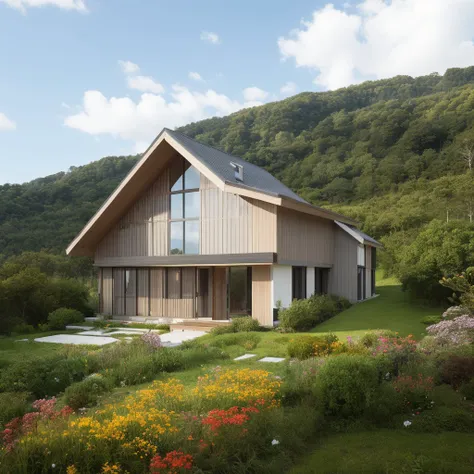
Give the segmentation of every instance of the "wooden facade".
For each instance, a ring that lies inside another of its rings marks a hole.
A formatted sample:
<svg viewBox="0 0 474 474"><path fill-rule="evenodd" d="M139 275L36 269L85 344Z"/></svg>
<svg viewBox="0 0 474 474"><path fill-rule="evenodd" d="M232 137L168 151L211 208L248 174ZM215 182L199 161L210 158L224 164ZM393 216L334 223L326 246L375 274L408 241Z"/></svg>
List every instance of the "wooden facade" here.
<svg viewBox="0 0 474 474"><path fill-rule="evenodd" d="M230 310L230 266L240 266L248 268L248 311L264 325L272 326L275 303L281 298L275 291L284 291L287 303L292 297L292 268L297 267L306 275L304 295L312 295L321 279L315 278L316 272L328 275L327 291L344 296L354 302L358 297L358 241L346 225L346 233L334 219L339 218L348 225L354 224L351 220L304 202L263 192L256 188L224 181L184 147L169 138L151 146L142 159L68 248L68 253L75 255L93 255L99 270L100 311L107 315L156 319L180 320L199 318L228 319ZM183 221L183 235L187 232L185 211L186 193L193 193L194 203L198 203L198 215L191 219L195 224L189 228L199 237L194 252L186 252L184 235L182 251L176 247L176 234L171 233L172 223ZM374 275L371 247L366 245L364 252L365 297L372 296ZM173 191L173 186L191 164L197 174L192 189ZM177 194L183 194L183 219L173 217L172 198Z"/></svg>

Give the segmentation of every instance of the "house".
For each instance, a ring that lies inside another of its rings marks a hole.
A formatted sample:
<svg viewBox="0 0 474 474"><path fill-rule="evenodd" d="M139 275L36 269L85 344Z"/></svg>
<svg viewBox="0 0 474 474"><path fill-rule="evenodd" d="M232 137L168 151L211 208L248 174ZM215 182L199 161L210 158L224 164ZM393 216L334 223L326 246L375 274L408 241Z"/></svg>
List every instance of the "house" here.
<svg viewBox="0 0 474 474"><path fill-rule="evenodd" d="M250 314L264 325L272 326L277 305L287 307L294 298L305 298L314 293L335 293L355 302L375 295L375 254L380 244L357 229L355 221L331 211L311 205L280 182L269 173L255 165L194 140L176 131L164 129L145 152L141 159L68 247L67 253L72 256L92 256L99 271L100 313L124 318L137 316L164 321L178 321L204 317L224 321L237 314Z"/></svg>

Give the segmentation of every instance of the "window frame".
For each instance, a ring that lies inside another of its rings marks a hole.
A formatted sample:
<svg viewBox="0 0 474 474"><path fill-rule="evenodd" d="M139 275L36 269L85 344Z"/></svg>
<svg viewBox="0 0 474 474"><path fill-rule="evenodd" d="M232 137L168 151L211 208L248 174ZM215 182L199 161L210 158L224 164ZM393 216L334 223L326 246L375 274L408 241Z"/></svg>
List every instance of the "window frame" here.
<svg viewBox="0 0 474 474"><path fill-rule="evenodd" d="M192 193L196 193L198 196L198 202L200 203L200 187L186 189L186 173L193 165L189 165L186 169L186 161L183 157L181 160L181 174L178 179L182 179L182 189L173 191L172 188L175 185L169 187L169 208L170 210L168 222L168 228L169 248L168 253L170 256L193 255L199 255L200 251L200 231L198 237L198 249L197 253L186 253L186 222L196 222L200 223L201 211L199 208L199 217L186 217L186 196ZM181 223L182 229L182 253L172 253L171 236L171 231L172 223ZM182 197L181 208L182 206L181 212L182 218L172 218L171 213L171 203L173 195L181 195ZM199 174L199 171L195 170Z"/></svg>
<svg viewBox="0 0 474 474"><path fill-rule="evenodd" d="M292 300L297 299L307 299L307 267L303 266L292 266ZM297 288L297 280L300 279L296 277L296 272L301 272L300 276L301 284L299 288ZM300 297L296 295L302 295Z"/></svg>

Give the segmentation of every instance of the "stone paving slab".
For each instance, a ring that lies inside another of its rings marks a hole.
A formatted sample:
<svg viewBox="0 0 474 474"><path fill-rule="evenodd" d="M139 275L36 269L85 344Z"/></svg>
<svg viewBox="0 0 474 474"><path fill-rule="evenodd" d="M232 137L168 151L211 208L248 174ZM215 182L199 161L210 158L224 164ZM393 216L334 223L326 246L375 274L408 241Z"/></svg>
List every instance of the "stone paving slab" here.
<svg viewBox="0 0 474 474"><path fill-rule="evenodd" d="M79 333L79 335L86 336L112 336L116 334L138 335L143 333L138 333L135 331L131 331L127 329L118 329L116 330L106 332L102 330L94 330L86 331Z"/></svg>
<svg viewBox="0 0 474 474"><path fill-rule="evenodd" d="M257 362L262 362L277 363L281 362L285 360L285 358L275 357L265 357L261 359Z"/></svg>
<svg viewBox="0 0 474 474"><path fill-rule="evenodd" d="M245 360L256 356L256 354L244 354L244 355L237 357L232 360L236 361Z"/></svg>
<svg viewBox="0 0 474 474"><path fill-rule="evenodd" d="M86 331L87 330L92 330L93 328L93 326L85 326L71 325L67 325L66 328L68 330L76 330L74 329Z"/></svg>
<svg viewBox="0 0 474 474"><path fill-rule="evenodd" d="M206 334L204 331L185 330L181 331L174 331L159 336L163 345L167 347L171 347L179 345L183 342L188 340L192 340L198 337L202 336Z"/></svg>
<svg viewBox="0 0 474 474"><path fill-rule="evenodd" d="M81 335L75 334L76 335L66 334L49 336L34 339L37 342L60 343L61 344L86 345L96 345L100 346L109 344L117 342L119 340L112 337L88 336Z"/></svg>

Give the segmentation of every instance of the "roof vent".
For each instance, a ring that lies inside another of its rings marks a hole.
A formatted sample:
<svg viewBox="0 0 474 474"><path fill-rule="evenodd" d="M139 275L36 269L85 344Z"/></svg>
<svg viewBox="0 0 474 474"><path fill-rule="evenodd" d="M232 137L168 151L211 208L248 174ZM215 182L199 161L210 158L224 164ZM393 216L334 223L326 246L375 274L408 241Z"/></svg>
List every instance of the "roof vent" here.
<svg viewBox="0 0 474 474"><path fill-rule="evenodd" d="M236 180L243 182L244 180L244 171L243 166L233 162L230 162L230 164L234 170L234 175Z"/></svg>

